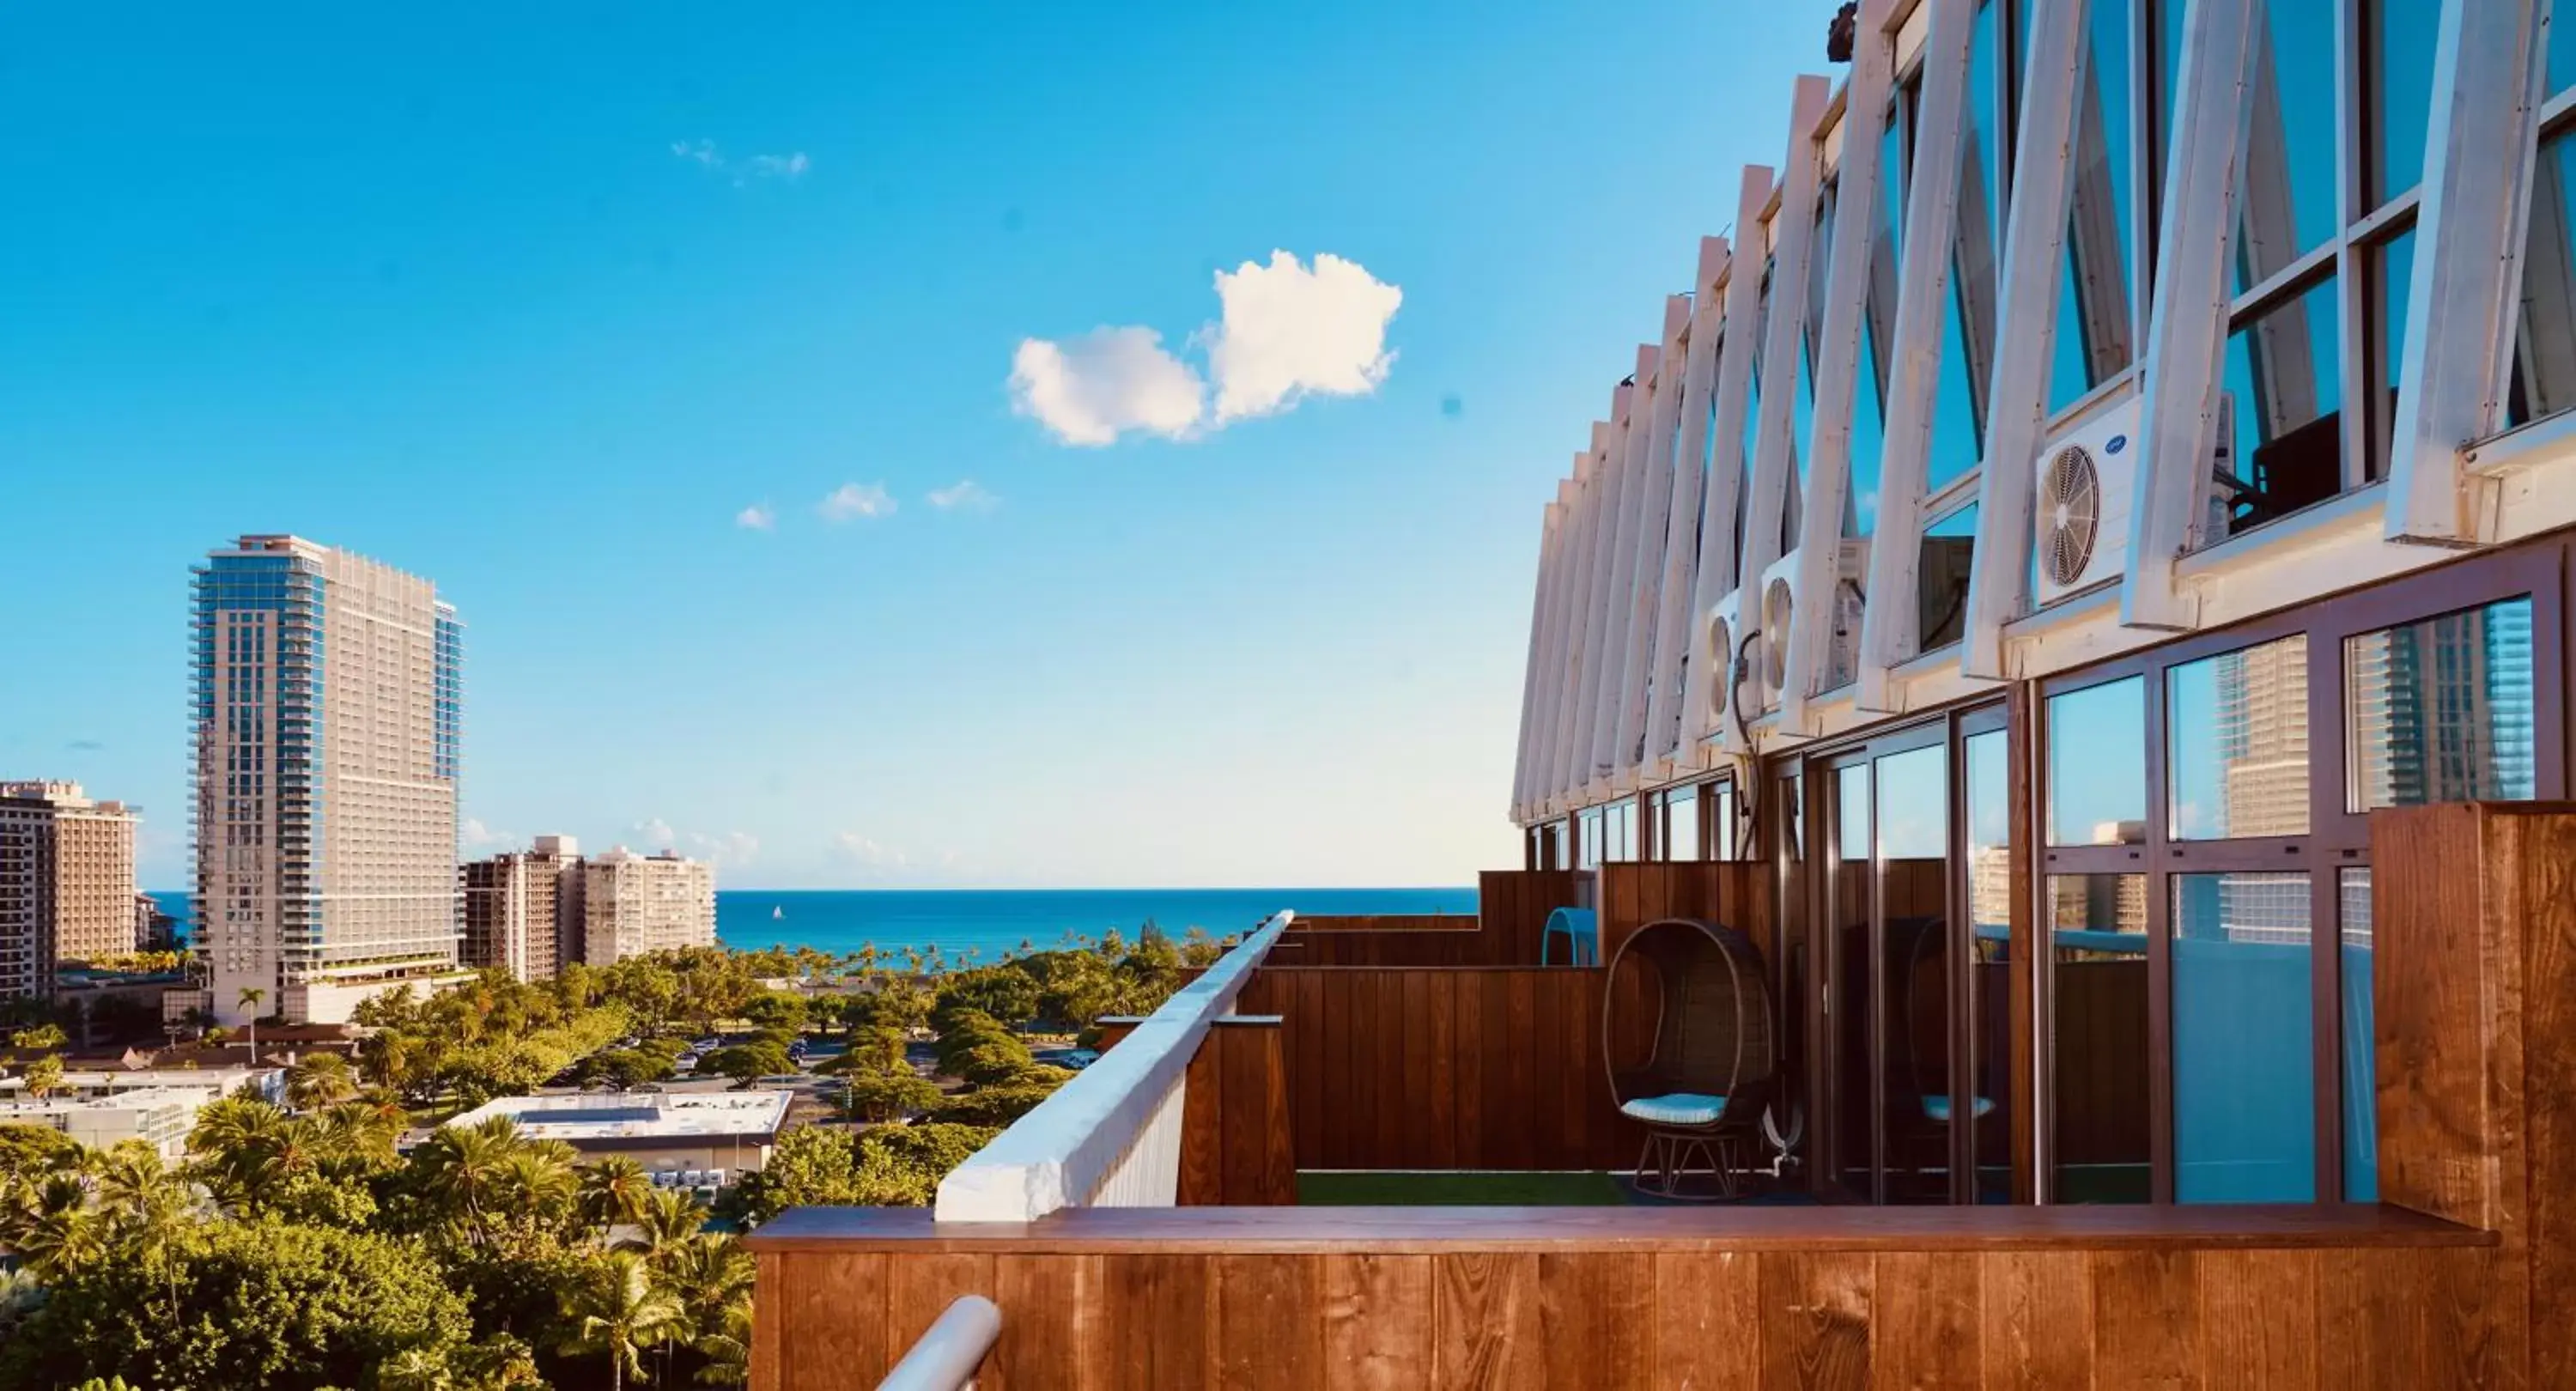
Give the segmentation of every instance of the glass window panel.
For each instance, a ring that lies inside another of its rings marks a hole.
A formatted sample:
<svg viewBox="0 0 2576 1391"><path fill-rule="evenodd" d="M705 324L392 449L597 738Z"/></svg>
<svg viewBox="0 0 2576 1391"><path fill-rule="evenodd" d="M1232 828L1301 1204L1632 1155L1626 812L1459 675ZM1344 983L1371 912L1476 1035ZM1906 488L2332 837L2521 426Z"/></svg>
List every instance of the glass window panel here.
<svg viewBox="0 0 2576 1391"><path fill-rule="evenodd" d="M2234 535L2333 496L2341 490L2342 468L2337 283L2329 277L2246 322L2230 335L2226 351L2220 425L2219 483L2211 504L2219 516L2212 535Z"/></svg>
<svg viewBox="0 0 2576 1391"><path fill-rule="evenodd" d="M1887 1198L1891 1203L1947 1201L1951 1192L1950 1131L1959 1112L1951 1081L1950 968L1948 905L1949 780L1947 746L1934 745L1879 757L1874 761L1877 803L1880 938L1885 984L1880 1000L1881 1083L1887 1106Z"/></svg>
<svg viewBox="0 0 2576 1391"><path fill-rule="evenodd" d="M1870 852L1870 836L1869 767L1864 763L1851 765L1837 770L1836 797L1837 858L1845 862L1866 862Z"/></svg>
<svg viewBox="0 0 2576 1391"><path fill-rule="evenodd" d="M1859 379L1855 386L1850 451L1850 484L1842 530L1844 535L1864 537L1874 534L1878 509L1884 438L1884 414L1892 345L1906 183L1905 143L1900 110L1892 105L1881 139L1881 181L1876 224L1870 255Z"/></svg>
<svg viewBox="0 0 2576 1391"><path fill-rule="evenodd" d="M2425 151L2441 0L2364 0L2365 49L2369 73L2365 167L2371 182L2366 206L2373 209L2420 181Z"/></svg>
<svg viewBox="0 0 2576 1391"><path fill-rule="evenodd" d="M1979 1117L1974 1149L1975 1201L2010 1202L2012 1118L2009 1064L2011 1056L2009 920L2013 889L2009 843L2010 809L2007 733L1996 729L1963 740L1966 867L1972 944L1969 1007L1973 1021L1972 1088Z"/></svg>
<svg viewBox="0 0 2576 1391"><path fill-rule="evenodd" d="M1767 318L1771 297L1771 264L1766 260L1750 339L1750 360L1745 409L1739 437L1739 482L1734 520L1735 555L1741 560L1745 553L1746 520L1752 494L1752 477L1755 466L1762 385L1762 347L1767 338Z"/></svg>
<svg viewBox="0 0 2576 1391"><path fill-rule="evenodd" d="M2100 845L2144 843L2147 806L2145 779L2146 732L2144 677L2131 677L2049 697L2047 707L2049 845Z"/></svg>
<svg viewBox="0 0 2576 1391"><path fill-rule="evenodd" d="M2515 360L2507 407L2507 422L2516 425L2562 412L2576 405L2576 132L2543 141L2535 165L2517 311ZM2552 33L2576 35L2576 23L2552 23Z"/></svg>
<svg viewBox="0 0 2576 1391"><path fill-rule="evenodd" d="M2264 0L2256 8L2253 69L2240 170L2237 286L2239 293L2265 281L2332 237L2339 223L2336 207L2337 111L2335 43L2338 26L2328 11L2292 0Z"/></svg>
<svg viewBox="0 0 2576 1391"><path fill-rule="evenodd" d="M2070 217L2057 305L2049 409L2058 411L2127 367L2132 358L2130 256L2135 243L2134 159L2130 83L2130 15L2126 5L2105 3L2092 6L2088 15L2088 60L2077 98L2077 129Z"/></svg>
<svg viewBox="0 0 2576 1391"><path fill-rule="evenodd" d="M2309 881L2305 873L2176 874L2171 881L2175 1196L2183 1202L2309 1201L2315 1197L2315 1124Z"/></svg>
<svg viewBox="0 0 2576 1391"><path fill-rule="evenodd" d="M1739 856L1735 838L1736 816L1735 793L1732 783L1718 783L1708 789L1709 809L1705 834L1709 857L1718 860L1736 860Z"/></svg>
<svg viewBox="0 0 2576 1391"><path fill-rule="evenodd" d="M1877 758L1880 853L1886 859L1946 859L1948 835L1947 764L1946 749L1937 745Z"/></svg>
<svg viewBox="0 0 2576 1391"><path fill-rule="evenodd" d="M1578 815L1578 850L1577 869L1596 870L1603 861L1603 810L1596 807L1583 810Z"/></svg>
<svg viewBox="0 0 2576 1391"><path fill-rule="evenodd" d="M2367 469L2369 478L2385 477L2393 427L2398 373L2405 332L2414 230L2410 229L2366 251L2370 267L2370 380L2377 385L2370 402L2371 421Z"/></svg>
<svg viewBox="0 0 2576 1391"><path fill-rule="evenodd" d="M2351 637L2344 650L2349 810L2358 813L2382 807L2473 800L2527 800L2536 796L2532 604L2526 597Z"/></svg>
<svg viewBox="0 0 2576 1391"><path fill-rule="evenodd" d="M2167 767L2170 835L2178 840L2304 835L2310 829L2306 635L2300 635L2170 668L2167 673Z"/></svg>
<svg viewBox="0 0 2576 1391"><path fill-rule="evenodd" d="M1918 569L1918 652L1930 652L1962 640L1969 582L1978 509L1972 504L1928 524L1921 539Z"/></svg>
<svg viewBox="0 0 2576 1391"><path fill-rule="evenodd" d="M2054 1200L2067 1203L2147 1202L2151 1199L2150 1032L2147 877L2136 874L2053 876L2048 881L2053 1115L2052 1182Z"/></svg>
<svg viewBox="0 0 2576 1391"><path fill-rule="evenodd" d="M2552 95L2576 84L2576 24L2560 24L2553 13L2553 21L2549 27L2547 59L2547 88Z"/></svg>
<svg viewBox="0 0 2576 1391"><path fill-rule="evenodd" d="M1667 793L1665 808L1665 858L1673 861L1696 860L1703 855L1698 788L1686 788Z"/></svg>
<svg viewBox="0 0 2576 1391"><path fill-rule="evenodd" d="M2344 1196L2348 1202L2370 1202L2378 1200L2374 1048L2372 875L2369 866L2341 869L2337 892L2341 932L2342 1052L2343 1104L2342 1116Z"/></svg>

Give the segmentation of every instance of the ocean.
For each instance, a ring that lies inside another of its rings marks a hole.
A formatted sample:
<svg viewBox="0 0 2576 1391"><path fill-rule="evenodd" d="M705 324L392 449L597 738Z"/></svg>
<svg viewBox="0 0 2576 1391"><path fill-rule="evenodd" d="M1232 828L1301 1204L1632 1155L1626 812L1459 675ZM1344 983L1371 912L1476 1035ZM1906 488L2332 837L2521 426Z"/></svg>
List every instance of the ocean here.
<svg viewBox="0 0 2576 1391"><path fill-rule="evenodd" d="M1195 925L1216 936L1248 930L1282 907L1315 914L1476 913L1474 888L1435 888L995 890L723 890L718 892L718 935L723 944L737 948L804 947L844 955L870 944L898 956L907 948L939 948L944 958L991 960L1028 942L1041 948L1063 945L1069 934L1096 938L1114 929L1132 939L1148 921L1177 939ZM188 895L183 892L154 892L155 898L187 928Z"/></svg>

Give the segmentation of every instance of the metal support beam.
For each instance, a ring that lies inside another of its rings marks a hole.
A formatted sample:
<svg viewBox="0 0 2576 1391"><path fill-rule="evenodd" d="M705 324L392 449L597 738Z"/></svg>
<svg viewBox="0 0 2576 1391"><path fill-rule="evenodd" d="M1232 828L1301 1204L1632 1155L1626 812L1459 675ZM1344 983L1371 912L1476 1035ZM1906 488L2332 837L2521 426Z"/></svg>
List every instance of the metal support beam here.
<svg viewBox="0 0 2576 1391"><path fill-rule="evenodd" d="M2121 598L2121 623L2136 627L2184 630L2195 623L2195 604L2176 579L2175 563L2198 543L2214 454L2230 291L2229 271L2236 212L2237 172L2248 113L2249 67L2255 43L2255 0L2191 0L2185 18L2149 325L2143 342L2145 385L2141 410L2140 445Z"/></svg>
<svg viewBox="0 0 2576 1391"><path fill-rule="evenodd" d="M1958 220L1967 77L1975 36L1976 0L1924 0L1930 11L1924 46L1917 142L1905 187L1907 195L1880 472L1880 497L1866 593L1874 596L1913 592L1922 528L1921 507L1941 364L1944 316L1950 312L1948 292ZM1887 710L1893 707L1888 670L1902 658L1911 606L1874 601L1864 606L1855 700L1864 709Z"/></svg>
<svg viewBox="0 0 2576 1391"><path fill-rule="evenodd" d="M1757 429L1752 483L1744 514L1741 574L1743 591L1735 631L1751 632L1761 611L1760 576L1779 557L1788 485L1794 471L1794 414L1801 368L1800 353L1806 330L1809 278L1822 154L1815 133L1828 104L1830 89L1826 78L1809 75L1796 80L1790 141L1773 228L1770 280L1772 288L1762 342L1762 389L1757 400ZM1725 731L1731 749L1735 734Z"/></svg>
<svg viewBox="0 0 2576 1391"><path fill-rule="evenodd" d="M1978 511L1961 665L1967 676L2005 679L2002 628L2022 611L2033 530L2034 461L2042 442L2056 323L2056 308L2076 171L2070 152L2079 138L2079 98L2085 82L2089 0L2062 0L2037 9L2030 28L2004 254L1998 273L1999 336L1987 416L1986 459L1979 485ZM1903 656L1889 633L1880 633L1882 670ZM1908 509L1918 535L1920 510Z"/></svg>
<svg viewBox="0 0 2576 1391"><path fill-rule="evenodd" d="M1711 465L1709 404L1716 376L1723 317L1720 288L1729 268L1729 244L1724 237L1703 237L1693 284L1693 303L1680 406L1683 412L1672 476L1669 535L1660 586L1642 779L1669 776L1684 733L1682 702L1686 680L1702 663L1694 657L1693 602L1699 564L1707 543L1702 510Z"/></svg>
<svg viewBox="0 0 2576 1391"><path fill-rule="evenodd" d="M1836 202L1815 371L1814 428L1797 544L1797 592L1814 598L1795 607L1779 717L1782 728L1809 733L1806 702L1830 683L1830 641L1836 620L1839 560L1851 487L1852 419L1861 387L1861 348L1879 221L1883 132L1894 59L1889 0L1863 0L1840 126ZM1885 595L1889 606L1910 610L1911 593Z"/></svg>
<svg viewBox="0 0 2576 1391"><path fill-rule="evenodd" d="M2551 0L2446 0L2442 8L2404 343L2401 350L2384 533L2389 539L2462 546L2478 539L2462 471L2463 447L2498 430L2510 374L2540 108L2545 89L2546 36L2553 21Z"/></svg>
<svg viewBox="0 0 2576 1391"><path fill-rule="evenodd" d="M1705 764L1704 740L1721 732L1712 716L1716 683L1727 680L1731 654L1710 651L1706 638L1717 607L1736 586L1739 559L1734 526L1743 495L1747 461L1742 443L1753 365L1761 347L1754 326L1759 320L1764 239L1758 218L1770 197L1775 176L1769 168L1748 165L1742 172L1735 223L1740 249L1731 259L1723 300L1707 483L1702 500L1699 558L1692 585L1686 640L1693 657L1687 668L1680 718L1679 758L1690 767Z"/></svg>

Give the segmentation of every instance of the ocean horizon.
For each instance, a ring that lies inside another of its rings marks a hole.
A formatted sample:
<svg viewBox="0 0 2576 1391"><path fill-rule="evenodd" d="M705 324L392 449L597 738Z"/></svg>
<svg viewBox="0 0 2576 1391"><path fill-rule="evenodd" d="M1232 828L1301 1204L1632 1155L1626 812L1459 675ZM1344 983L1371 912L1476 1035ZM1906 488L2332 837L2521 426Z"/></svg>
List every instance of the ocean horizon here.
<svg viewBox="0 0 2576 1391"><path fill-rule="evenodd" d="M1476 914L1475 888L1343 888L820 890L736 889L717 893L718 941L736 949L805 948L846 956L873 944L882 954L938 948L944 960L990 961L1026 945L1046 950L1117 931L1132 941L1148 923L1177 939L1195 927L1219 937L1249 930L1282 908L1313 914ZM186 891L156 891L152 895L189 930Z"/></svg>

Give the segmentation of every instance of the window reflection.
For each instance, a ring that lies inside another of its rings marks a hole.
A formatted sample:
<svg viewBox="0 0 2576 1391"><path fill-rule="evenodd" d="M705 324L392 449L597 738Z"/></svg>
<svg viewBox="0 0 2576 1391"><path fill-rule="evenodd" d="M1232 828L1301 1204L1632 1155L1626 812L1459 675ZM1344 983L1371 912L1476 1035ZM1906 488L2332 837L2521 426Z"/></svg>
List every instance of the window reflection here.
<svg viewBox="0 0 2576 1391"><path fill-rule="evenodd" d="M2271 278L2306 252L2328 242L2336 231L2337 88L2334 44L2339 25L2317 6L2286 0L2262 0L2252 38L2255 52L2240 168L2237 289L2241 293Z"/></svg>
<svg viewBox="0 0 2576 1391"><path fill-rule="evenodd" d="M1968 1009L1974 1024L1970 1082L1979 1116L1974 1149L1975 1201L2000 1203L2010 1201L2012 1112L2009 1064L2011 1055L2009 922L2013 888L2009 844L2010 808L2007 733L1996 729L1963 740L1966 872L1971 943Z"/></svg>
<svg viewBox="0 0 2576 1391"><path fill-rule="evenodd" d="M2221 516L2213 534L2234 535L2336 495L2342 480L2340 357L2337 338L2338 308L2335 283L2330 277L2244 322L2228 337L2213 507Z"/></svg>
<svg viewBox="0 0 2576 1391"><path fill-rule="evenodd" d="M2315 1130L2309 882L2305 873L2178 874L2172 878L2172 1018L2175 1196L2185 1202L2309 1201L2315 1197Z"/></svg>
<svg viewBox="0 0 2576 1391"><path fill-rule="evenodd" d="M1855 764L1837 770L1836 803L1837 857L1844 862L1866 862L1870 854L1869 815L1869 771L1866 764Z"/></svg>
<svg viewBox="0 0 2576 1391"><path fill-rule="evenodd" d="M2399 368L2405 333L2413 242L2412 228L2367 251L2370 268L2371 303L2368 308L2371 337L2370 380L2377 384L2369 403L2371 417L2370 446L2367 471L2369 478L2385 477L2390 453Z"/></svg>
<svg viewBox="0 0 2576 1391"><path fill-rule="evenodd" d="M1742 857L1736 841L1737 810L1735 790L1731 782L1721 782L1707 788L1708 812L1704 834L1709 858L1719 860L1735 860Z"/></svg>
<svg viewBox="0 0 2576 1391"><path fill-rule="evenodd" d="M2342 1114L2344 1197L2349 1202L2369 1202L2378 1200L2374 1050L2372 873L2368 866L2341 869L2338 884L2341 951L2343 1109Z"/></svg>
<svg viewBox="0 0 2576 1391"><path fill-rule="evenodd" d="M2058 846L2135 844L2144 842L2147 807L2145 780L2146 725L2143 677L2131 677L2049 697L2047 707L2049 844Z"/></svg>
<svg viewBox="0 0 2576 1391"><path fill-rule="evenodd" d="M1874 1195L1878 1164L1876 1153L1882 1133L1874 1103L1876 1071L1871 1047L1874 975L1869 922L1871 769L1866 761L1834 769L1832 783L1833 853L1826 884L1831 963L1827 969L1828 1023L1836 1097L1832 1171L1850 1194L1866 1199Z"/></svg>
<svg viewBox="0 0 2576 1391"><path fill-rule="evenodd" d="M2532 610L2529 598L2517 599L2356 636L2344 645L2349 810L2468 800L2526 800L2536 796Z"/></svg>
<svg viewBox="0 0 2576 1391"><path fill-rule="evenodd" d="M1743 557L1746 520L1752 499L1752 474L1755 467L1762 389L1762 360L1772 289L1772 263L1766 259L1749 338L1749 367L1745 409L1737 442L1739 475L1733 529L1736 556Z"/></svg>
<svg viewBox="0 0 2576 1391"><path fill-rule="evenodd" d="M1951 1189L1951 1135L1957 1112L1950 1079L1950 951L1948 945L1948 753L1937 744L1875 759L1879 864L1880 949L1885 981L1879 1032L1887 1130L1887 1197L1892 1203L1946 1201ZM1992 1110L1988 1101L1974 1107L1978 1119Z"/></svg>
<svg viewBox="0 0 2576 1391"><path fill-rule="evenodd" d="M2051 951L2052 1175L2055 1201L2071 1203L2147 1202L2152 1195L2146 876L2133 874L2054 876L2049 881L2049 946Z"/></svg>
<svg viewBox="0 0 2576 1391"><path fill-rule="evenodd" d="M1972 504L1926 525L1921 541L1918 568L1918 652L1929 652L1958 642L1963 638L1966 604L1970 581L1977 508Z"/></svg>
<svg viewBox="0 0 2576 1391"><path fill-rule="evenodd" d="M2000 174L2003 144L1997 133L2002 65L1997 45L1996 3L1980 5L1972 34L1966 97L1968 117L1962 137L1959 193L1948 310L1943 319L1943 336L1925 474L1927 492L1934 491L1972 469L1982 456L1982 427L1995 333L1995 263L2003 233Z"/></svg>
<svg viewBox="0 0 2576 1391"><path fill-rule="evenodd" d="M2127 367L2132 358L2130 257L2134 246L2133 141L2130 88L2130 15L2125 4L2100 3L2090 7L2086 40L2088 59L2078 94L2072 198L2054 332L2050 412L2059 411Z"/></svg>
<svg viewBox="0 0 2576 1391"><path fill-rule="evenodd" d="M2508 424L2517 425L2576 408L2576 132L2565 132L2542 142L2535 162L2517 312L2516 349L2506 411ZM2576 22L2551 23L2551 35L2576 35ZM2561 46L2553 41L2553 62Z"/></svg>
<svg viewBox="0 0 2576 1391"><path fill-rule="evenodd" d="M1604 815L1601 807L1583 809L1577 816L1578 840L1578 854L1576 868L1587 871L1597 869L1604 861Z"/></svg>
<svg viewBox="0 0 2576 1391"><path fill-rule="evenodd" d="M1664 826L1663 858L1674 861L1698 860L1702 854L1699 791L1695 786L1670 790L1663 794Z"/></svg>
<svg viewBox="0 0 2576 1391"><path fill-rule="evenodd" d="M2368 206L2374 208L2411 188L2420 180L2425 150L2441 0L2370 0L2362 5L2368 73L2366 117L2370 184Z"/></svg>
<svg viewBox="0 0 2576 1391"><path fill-rule="evenodd" d="M2176 840L2305 835L2309 829L2307 638L2302 634L2168 669L2166 712L2170 834Z"/></svg>

